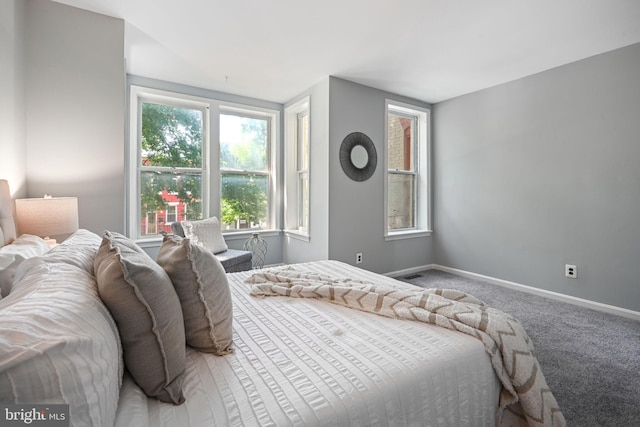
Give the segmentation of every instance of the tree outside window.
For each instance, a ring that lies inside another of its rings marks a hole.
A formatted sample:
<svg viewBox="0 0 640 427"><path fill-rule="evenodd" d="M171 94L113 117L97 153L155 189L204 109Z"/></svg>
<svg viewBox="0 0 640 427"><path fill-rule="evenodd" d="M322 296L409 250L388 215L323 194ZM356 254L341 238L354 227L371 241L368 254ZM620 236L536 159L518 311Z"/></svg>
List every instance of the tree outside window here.
<svg viewBox="0 0 640 427"><path fill-rule="evenodd" d="M275 226L274 205L276 172L274 159L276 147L272 146L272 137L277 134L279 121L277 111L249 105L231 105L212 99L132 85L130 93L130 137L128 179L130 189L127 205L127 231L132 238L156 237L163 232L172 232L172 223L187 220L198 220L210 215L218 216L225 231L248 229L270 229Z"/></svg>
<svg viewBox="0 0 640 427"><path fill-rule="evenodd" d="M202 219L202 149L203 111L199 110L147 102L142 102L142 116L140 168L140 177L141 235L157 234L162 231L171 232L171 222L189 219ZM170 205L178 204L171 208L175 215L169 215ZM147 224L150 218L154 218L155 225Z"/></svg>
<svg viewBox="0 0 640 427"><path fill-rule="evenodd" d="M245 116L237 114L220 114L220 160L221 182L221 222L224 229L231 230L265 228L268 223L269 165L268 160L270 119L266 118Z"/></svg>

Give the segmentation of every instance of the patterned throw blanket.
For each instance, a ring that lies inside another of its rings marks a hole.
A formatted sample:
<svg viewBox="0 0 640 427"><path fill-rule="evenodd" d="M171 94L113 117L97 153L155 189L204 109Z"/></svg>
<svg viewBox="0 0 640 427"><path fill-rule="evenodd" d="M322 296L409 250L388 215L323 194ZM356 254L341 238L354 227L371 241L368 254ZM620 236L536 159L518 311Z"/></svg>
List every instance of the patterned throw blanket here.
<svg viewBox="0 0 640 427"><path fill-rule="evenodd" d="M320 299L351 308L391 318L412 320L433 324L470 335L482 341L502 386L496 423L500 426L565 426L566 422L551 391L548 387L538 362L533 353L533 344L517 319L498 310L490 308L474 297L459 291L436 289L397 289L386 286L378 286L372 283L343 278L336 278L316 273L299 271L290 267L282 269L265 270L254 274L244 281L252 286L251 294L255 296L282 296Z"/></svg>

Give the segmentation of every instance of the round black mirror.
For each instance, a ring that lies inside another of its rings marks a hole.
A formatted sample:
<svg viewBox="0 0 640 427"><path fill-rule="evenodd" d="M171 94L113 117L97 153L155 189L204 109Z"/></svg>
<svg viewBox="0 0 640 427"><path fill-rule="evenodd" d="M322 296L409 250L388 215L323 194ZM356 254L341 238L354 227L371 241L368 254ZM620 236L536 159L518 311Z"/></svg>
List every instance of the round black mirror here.
<svg viewBox="0 0 640 427"><path fill-rule="evenodd" d="M377 154L375 146L370 138L362 132L353 132L345 137L342 142L339 155L342 168L346 175L356 181L364 181L370 178L375 171L377 163Z"/></svg>

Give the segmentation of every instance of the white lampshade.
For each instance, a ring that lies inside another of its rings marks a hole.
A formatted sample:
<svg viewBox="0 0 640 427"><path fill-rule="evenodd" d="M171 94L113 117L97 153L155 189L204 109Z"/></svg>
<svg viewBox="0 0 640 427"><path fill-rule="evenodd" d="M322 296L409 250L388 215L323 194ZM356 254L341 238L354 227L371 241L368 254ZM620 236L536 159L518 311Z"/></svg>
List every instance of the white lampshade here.
<svg viewBox="0 0 640 427"><path fill-rule="evenodd" d="M79 225L77 197L47 197L43 198L16 199L16 221L19 234L30 234L42 237L67 236L78 230Z"/></svg>

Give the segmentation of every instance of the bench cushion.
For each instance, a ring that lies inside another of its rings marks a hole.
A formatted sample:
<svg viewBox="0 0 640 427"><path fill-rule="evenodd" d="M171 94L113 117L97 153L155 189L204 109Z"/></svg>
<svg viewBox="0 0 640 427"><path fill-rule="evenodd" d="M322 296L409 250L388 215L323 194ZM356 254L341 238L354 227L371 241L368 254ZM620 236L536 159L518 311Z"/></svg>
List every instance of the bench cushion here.
<svg viewBox="0 0 640 427"><path fill-rule="evenodd" d="M215 255L221 263L227 273L242 271L251 270L252 266L252 253L249 251L230 249L226 251Z"/></svg>

